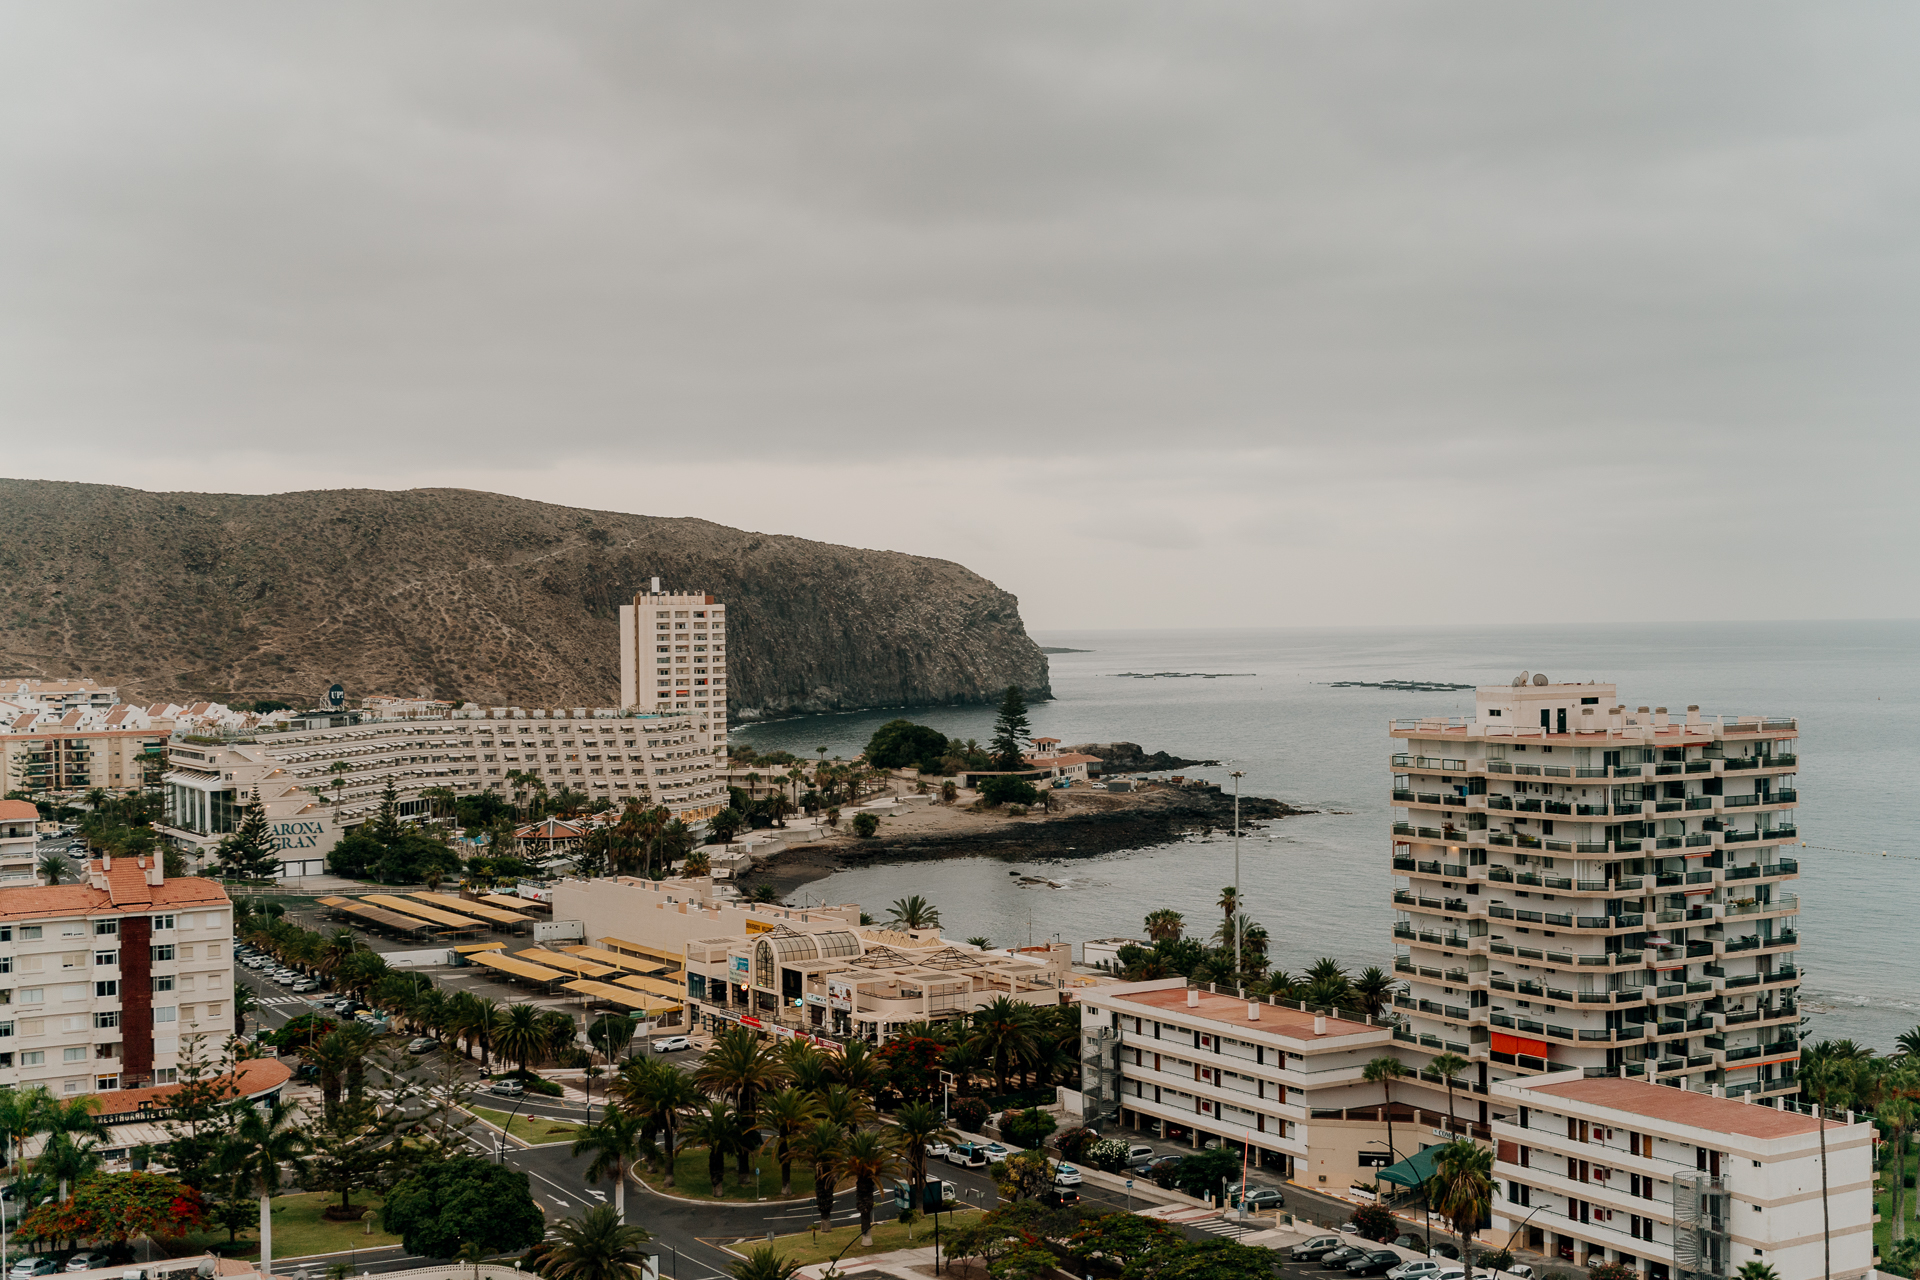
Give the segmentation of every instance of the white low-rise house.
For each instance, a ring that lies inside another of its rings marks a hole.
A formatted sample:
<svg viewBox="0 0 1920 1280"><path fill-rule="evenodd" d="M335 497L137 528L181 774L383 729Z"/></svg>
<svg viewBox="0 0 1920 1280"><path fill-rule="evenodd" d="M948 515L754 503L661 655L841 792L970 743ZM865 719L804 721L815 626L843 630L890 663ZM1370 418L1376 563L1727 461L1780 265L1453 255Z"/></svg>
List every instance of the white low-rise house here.
<svg viewBox="0 0 1920 1280"><path fill-rule="evenodd" d="M1621 1077L1589 1076L1577 1069L1493 1084L1495 1120L1497 1194L1485 1245L1526 1247L1582 1266L1606 1261L1630 1266L1651 1280L1731 1275L1747 1262L1763 1262L1783 1280L1862 1277L1873 1263L1872 1124L1848 1116L1826 1120L1827 1206L1831 1216L1831 1270L1824 1261L1820 1121L1785 1102L1772 1106Z"/></svg>

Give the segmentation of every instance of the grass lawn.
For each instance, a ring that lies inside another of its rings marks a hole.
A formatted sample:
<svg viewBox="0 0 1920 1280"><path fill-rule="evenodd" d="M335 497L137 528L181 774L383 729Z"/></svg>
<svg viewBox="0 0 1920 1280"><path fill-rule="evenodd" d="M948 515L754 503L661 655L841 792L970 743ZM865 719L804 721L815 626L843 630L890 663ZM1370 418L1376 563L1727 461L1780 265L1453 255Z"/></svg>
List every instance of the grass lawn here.
<svg viewBox="0 0 1920 1280"><path fill-rule="evenodd" d="M909 1239L909 1229L896 1221L892 1195L883 1194L876 1198L873 1243L870 1247L858 1244L859 1230L857 1223L823 1233L803 1232L775 1238L770 1245L788 1262L800 1266L829 1261L839 1255L847 1258L918 1247L930 1247L933 1241L933 1223L923 1218L914 1225ZM981 1210L964 1210L951 1214L941 1213L942 1236L952 1227L972 1224L982 1216ZM762 1239L744 1241L736 1247L744 1253L767 1243Z"/></svg>
<svg viewBox="0 0 1920 1280"><path fill-rule="evenodd" d="M726 1162L721 1195L713 1196L708 1173L708 1154L705 1148L684 1148L677 1153L675 1163L675 1184L670 1194L691 1199L712 1199L733 1202L750 1202L758 1200L763 1192L768 1200L780 1199L780 1169L770 1146L750 1158L744 1187L737 1185L736 1160L730 1156ZM814 1188L811 1166L796 1160L792 1168L792 1193L794 1198L811 1199ZM637 1167L637 1176L656 1189L667 1191L663 1174L642 1164ZM761 1172L757 1181L753 1171L757 1165Z"/></svg>
<svg viewBox="0 0 1920 1280"><path fill-rule="evenodd" d="M533 1116L528 1115L529 1107L523 1106L518 1114L507 1111L472 1105L468 1107L471 1112L500 1128L507 1129L512 1136L532 1144L571 1142L578 1138L582 1125L539 1118L536 1103Z"/></svg>
<svg viewBox="0 0 1920 1280"><path fill-rule="evenodd" d="M364 1222L328 1222L320 1214L324 1206L339 1202L336 1194L313 1192L277 1196L272 1200L274 1253L275 1260L358 1249L369 1249L401 1244L400 1238L381 1231L378 1219L379 1198L365 1193L356 1194L353 1204L375 1212L370 1235ZM228 1244L228 1231L218 1228L190 1233L186 1239L188 1253L199 1253L211 1249L237 1259L259 1260L258 1227L240 1231L238 1248Z"/></svg>

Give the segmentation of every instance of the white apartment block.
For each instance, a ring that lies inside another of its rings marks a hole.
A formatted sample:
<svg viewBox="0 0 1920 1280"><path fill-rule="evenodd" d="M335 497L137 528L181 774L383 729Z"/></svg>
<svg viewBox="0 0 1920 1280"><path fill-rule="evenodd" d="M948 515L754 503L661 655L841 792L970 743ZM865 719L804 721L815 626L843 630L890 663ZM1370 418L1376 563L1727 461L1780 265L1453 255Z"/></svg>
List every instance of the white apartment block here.
<svg viewBox="0 0 1920 1280"><path fill-rule="evenodd" d="M35 804L20 800L0 800L0 886L37 884L36 876L39 813Z"/></svg>
<svg viewBox="0 0 1920 1280"><path fill-rule="evenodd" d="M145 787L158 772L158 762L174 723L168 719L156 719L143 709L122 704L105 710L79 708L63 711L22 710L0 729L0 790L36 793L78 793L97 789L118 793Z"/></svg>
<svg viewBox="0 0 1920 1280"><path fill-rule="evenodd" d="M1571 1068L1737 1094L1791 1095L1798 1054L1796 859L1796 722L1791 718L1670 716L1664 708L1627 710L1608 684L1551 684L1538 677L1477 690L1474 718L1398 720L1389 729L1405 746L1391 758L1396 971L1409 988L1394 1004L1405 1020L1398 1042L1429 1056L1448 1050L1467 1058L1483 1124L1492 1082Z"/></svg>
<svg viewBox="0 0 1920 1280"><path fill-rule="evenodd" d="M1205 991L1174 979L1092 986L1076 995L1082 1010L1082 1096L1088 1123L1118 1121L1123 1128L1147 1128L1165 1140L1187 1141L1197 1148L1212 1139L1248 1152L1248 1160L1304 1184L1346 1195L1350 1186L1371 1184L1380 1169L1414 1155L1438 1139L1413 1117L1400 1120L1402 1098L1396 1097L1395 1149L1389 1153L1380 1086L1363 1081L1364 1066L1375 1057L1396 1056L1389 1026L1309 1013L1292 1006Z"/></svg>
<svg viewBox="0 0 1920 1280"><path fill-rule="evenodd" d="M325 726L260 732L229 738L198 735L172 740L164 783L168 814L160 832L193 855L208 856L237 825L245 800L258 795L283 854L283 878L321 874L326 853L344 833L374 817L388 783L394 785L402 817L423 816L432 804L422 793L443 788L459 796L489 791L510 801L528 789L523 775L537 776L551 795L567 788L620 807L630 800L664 807L687 824L702 821L726 805L727 796L716 776L716 746L709 721L687 714L641 715L610 709L538 709L465 707L443 716L375 720L359 712L324 713L295 722Z"/></svg>
<svg viewBox="0 0 1920 1280"><path fill-rule="evenodd" d="M708 594L661 593L659 578L654 578L651 591L637 594L632 605L620 606L620 669L622 707L639 713L690 715L707 726L708 741L717 745L723 761L727 736L727 647L725 607Z"/></svg>
<svg viewBox="0 0 1920 1280"><path fill-rule="evenodd" d="M1862 1277L1873 1263L1872 1124L1849 1116L1825 1120L1832 1270L1825 1270L1819 1120L1790 1103L1777 1108L1754 1104L1752 1093L1739 1100L1574 1070L1496 1083L1491 1090L1503 1118L1495 1122L1497 1192L1483 1246L1524 1246L1582 1267L1604 1261L1628 1265L1650 1280L1730 1276L1749 1261L1771 1266L1782 1280Z"/></svg>
<svg viewBox="0 0 1920 1280"><path fill-rule="evenodd" d="M196 878L166 878L159 859L106 858L89 862L84 884L0 889L0 1088L43 1085L58 1097L175 1083L182 1036L202 1035L210 1045L222 1045L233 1033L232 905L218 882Z"/></svg>

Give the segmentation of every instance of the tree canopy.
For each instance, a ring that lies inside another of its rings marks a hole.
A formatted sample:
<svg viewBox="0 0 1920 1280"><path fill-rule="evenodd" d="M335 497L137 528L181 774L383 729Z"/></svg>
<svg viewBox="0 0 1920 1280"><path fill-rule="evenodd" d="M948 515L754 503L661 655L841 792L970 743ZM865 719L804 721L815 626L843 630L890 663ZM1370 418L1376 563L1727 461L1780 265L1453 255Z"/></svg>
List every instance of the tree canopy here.
<svg viewBox="0 0 1920 1280"><path fill-rule="evenodd" d="M1020 770L1024 765L1025 748L1031 737L1024 695L1018 686L1008 686L998 710L993 736L989 748L996 768L1005 771Z"/></svg>
<svg viewBox="0 0 1920 1280"><path fill-rule="evenodd" d="M924 773L938 772L948 749L948 738L936 730L903 718L890 721L880 727L871 737L865 751L868 762L876 768L892 768L915 767Z"/></svg>
<svg viewBox="0 0 1920 1280"><path fill-rule="evenodd" d="M490 1254L525 1249L544 1238L545 1219L531 1193L528 1174L465 1155L422 1167L394 1186L382 1207L382 1228L401 1237L408 1252L419 1256L445 1258L454 1256L464 1242L475 1242Z"/></svg>
<svg viewBox="0 0 1920 1280"><path fill-rule="evenodd" d="M66 1201L41 1205L19 1222L19 1233L33 1239L89 1239L121 1244L140 1235L179 1236L207 1221L207 1204L196 1189L159 1174L147 1172L97 1173L79 1180Z"/></svg>

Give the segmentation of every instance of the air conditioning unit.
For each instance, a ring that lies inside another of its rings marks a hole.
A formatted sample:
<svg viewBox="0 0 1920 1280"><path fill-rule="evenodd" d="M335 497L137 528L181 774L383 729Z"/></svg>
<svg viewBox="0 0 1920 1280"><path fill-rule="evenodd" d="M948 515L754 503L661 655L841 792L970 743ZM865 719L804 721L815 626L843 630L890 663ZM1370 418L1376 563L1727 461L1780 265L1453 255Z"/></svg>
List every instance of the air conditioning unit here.
<svg viewBox="0 0 1920 1280"><path fill-rule="evenodd" d="M1610 1169L1599 1167L1595 1167L1592 1171L1592 1176L1595 1181L1607 1181L1611 1175Z"/></svg>

